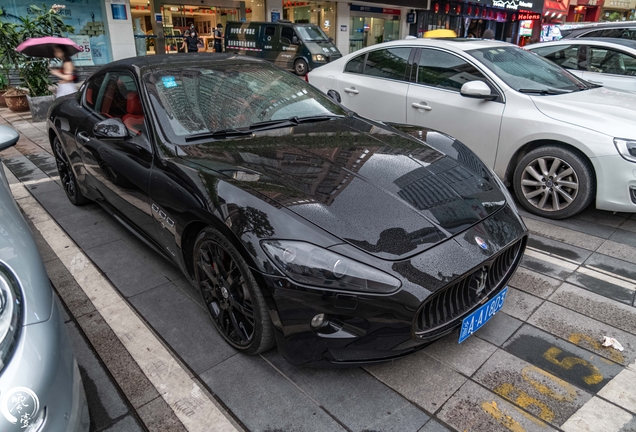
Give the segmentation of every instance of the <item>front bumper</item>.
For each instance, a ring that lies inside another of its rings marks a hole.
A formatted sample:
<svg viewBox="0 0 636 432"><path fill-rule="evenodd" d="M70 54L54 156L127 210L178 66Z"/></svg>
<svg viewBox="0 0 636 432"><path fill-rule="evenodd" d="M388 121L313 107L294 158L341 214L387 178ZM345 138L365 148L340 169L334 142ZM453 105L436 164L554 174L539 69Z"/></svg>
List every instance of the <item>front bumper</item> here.
<svg viewBox="0 0 636 432"><path fill-rule="evenodd" d="M630 162L624 159L618 154L615 155L592 158L597 177L596 207L601 210L621 212L636 212L636 195L631 195L636 193L636 163Z"/></svg>
<svg viewBox="0 0 636 432"><path fill-rule="evenodd" d="M22 425L19 417L14 425L4 414L5 407L0 407L0 431L48 431L85 432L89 430L89 419L88 408L78 366L66 330L56 303L53 302L51 317L47 321L26 326L22 330L19 343L11 359L0 377L0 394L8 396L17 388L28 388L37 398L40 407L29 424L43 416L43 423L39 428L31 430Z"/></svg>
<svg viewBox="0 0 636 432"><path fill-rule="evenodd" d="M448 334L461 325L461 319L498 293L506 284L516 269L523 254L527 232L519 216L507 207L459 235L407 260L387 263L389 272L403 280L401 289L390 295L338 293L299 285L286 278L260 274L259 279L266 292L270 294L270 312L276 331L277 343L280 354L293 364L329 365L342 364L365 364L397 358L413 352ZM514 244L520 244L520 250L506 275L478 302L434 331L421 336L416 335L419 314L427 299L449 287L488 262L501 255ZM317 329L311 327L310 322L318 314L326 314L329 323ZM477 236L487 242L491 250L483 250L474 242Z"/></svg>

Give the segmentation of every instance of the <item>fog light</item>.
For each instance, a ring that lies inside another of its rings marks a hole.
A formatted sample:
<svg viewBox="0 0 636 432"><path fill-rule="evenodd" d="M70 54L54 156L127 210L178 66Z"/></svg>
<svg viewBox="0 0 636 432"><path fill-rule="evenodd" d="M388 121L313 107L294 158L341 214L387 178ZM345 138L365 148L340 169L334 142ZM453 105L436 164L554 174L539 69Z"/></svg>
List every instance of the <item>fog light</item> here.
<svg viewBox="0 0 636 432"><path fill-rule="evenodd" d="M633 203L636 204L636 187L630 186L630 197Z"/></svg>
<svg viewBox="0 0 636 432"><path fill-rule="evenodd" d="M310 323L312 328L319 328L325 325L326 321L326 317L325 314L318 314L312 318L311 323Z"/></svg>

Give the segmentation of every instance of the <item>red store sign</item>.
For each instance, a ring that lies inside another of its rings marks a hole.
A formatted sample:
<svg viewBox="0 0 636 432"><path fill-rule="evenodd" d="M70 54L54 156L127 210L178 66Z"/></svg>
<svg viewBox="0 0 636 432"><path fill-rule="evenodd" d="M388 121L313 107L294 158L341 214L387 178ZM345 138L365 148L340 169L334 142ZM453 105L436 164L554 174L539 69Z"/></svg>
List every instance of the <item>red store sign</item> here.
<svg viewBox="0 0 636 432"><path fill-rule="evenodd" d="M541 13L538 13L526 11L519 11L518 14L518 20L537 20L541 19Z"/></svg>

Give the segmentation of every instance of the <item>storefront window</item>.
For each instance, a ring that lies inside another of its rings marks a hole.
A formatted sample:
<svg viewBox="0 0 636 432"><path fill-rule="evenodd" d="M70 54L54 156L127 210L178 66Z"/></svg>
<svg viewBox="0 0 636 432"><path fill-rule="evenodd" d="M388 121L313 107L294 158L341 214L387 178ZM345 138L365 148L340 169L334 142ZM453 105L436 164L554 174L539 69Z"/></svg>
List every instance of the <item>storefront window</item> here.
<svg viewBox="0 0 636 432"><path fill-rule="evenodd" d="M400 25L400 10L352 5L350 7L349 36L349 52L353 52L360 49L376 44L399 39Z"/></svg>
<svg viewBox="0 0 636 432"><path fill-rule="evenodd" d="M309 23L314 24L322 29L327 36L335 39L336 35L336 4L333 2L283 2L284 6L284 18L295 23Z"/></svg>
<svg viewBox="0 0 636 432"><path fill-rule="evenodd" d="M90 48L81 53L81 57L74 58L74 63L79 66L103 65L110 62L112 58L111 48L106 33L106 22L103 9L104 2L100 0L84 0L80 3L61 2L54 0L3 0L1 11L2 20L10 22L19 23L19 17L27 17L36 14L31 10L30 5L35 4L39 7L49 8L57 3L62 3L66 6L58 12L66 24L71 25L75 28L74 34L68 36L81 46Z"/></svg>

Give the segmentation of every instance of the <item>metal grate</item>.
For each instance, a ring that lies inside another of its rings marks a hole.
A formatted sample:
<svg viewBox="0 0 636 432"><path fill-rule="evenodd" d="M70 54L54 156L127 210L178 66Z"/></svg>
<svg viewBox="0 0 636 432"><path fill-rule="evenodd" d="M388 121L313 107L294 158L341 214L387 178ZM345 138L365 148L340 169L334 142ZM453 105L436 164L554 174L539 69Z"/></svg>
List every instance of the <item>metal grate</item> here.
<svg viewBox="0 0 636 432"><path fill-rule="evenodd" d="M458 323L460 318L492 294L505 286L519 262L525 239L521 239L475 270L471 274L431 295L423 304L416 319L416 333L419 337L426 338L443 331Z"/></svg>

